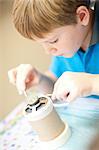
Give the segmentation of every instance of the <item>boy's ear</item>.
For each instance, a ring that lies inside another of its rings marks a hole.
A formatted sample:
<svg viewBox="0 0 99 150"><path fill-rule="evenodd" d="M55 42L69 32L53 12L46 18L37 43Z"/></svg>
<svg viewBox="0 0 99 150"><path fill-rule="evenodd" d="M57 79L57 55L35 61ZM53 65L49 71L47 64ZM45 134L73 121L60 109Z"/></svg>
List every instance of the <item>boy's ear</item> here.
<svg viewBox="0 0 99 150"><path fill-rule="evenodd" d="M88 9L84 6L81 6L77 8L76 12L77 18L77 22L85 26L87 26L89 22L90 17L90 13Z"/></svg>

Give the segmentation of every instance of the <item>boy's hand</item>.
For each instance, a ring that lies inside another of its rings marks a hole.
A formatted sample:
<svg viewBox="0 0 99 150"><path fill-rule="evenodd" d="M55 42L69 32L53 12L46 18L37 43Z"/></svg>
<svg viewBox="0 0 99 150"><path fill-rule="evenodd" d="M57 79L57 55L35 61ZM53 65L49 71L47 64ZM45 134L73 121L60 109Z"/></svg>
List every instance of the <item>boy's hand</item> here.
<svg viewBox="0 0 99 150"><path fill-rule="evenodd" d="M39 83L40 73L34 68L29 64L22 64L18 66L19 67L14 68L9 71L8 72L8 77L10 82L17 87L19 94L22 94L24 91L25 90Z"/></svg>
<svg viewBox="0 0 99 150"><path fill-rule="evenodd" d="M55 84L52 96L53 101L55 99L65 100L69 102L73 101L74 100L79 97L82 97L87 96L92 94L93 79L93 75L92 74L84 73L68 72L64 72L61 76L57 81Z"/></svg>

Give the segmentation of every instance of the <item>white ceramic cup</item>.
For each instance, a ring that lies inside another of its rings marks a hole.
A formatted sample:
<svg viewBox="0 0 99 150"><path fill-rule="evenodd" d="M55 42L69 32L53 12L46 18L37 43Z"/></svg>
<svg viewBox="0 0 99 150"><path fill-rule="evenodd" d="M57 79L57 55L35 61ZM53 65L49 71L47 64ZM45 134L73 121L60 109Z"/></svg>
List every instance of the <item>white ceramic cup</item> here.
<svg viewBox="0 0 99 150"><path fill-rule="evenodd" d="M43 97L47 99L47 100L46 104L42 105L38 110L34 109L32 109L32 111L28 113L25 110L24 113L25 115L29 121L33 128L37 133L39 137L40 143L41 141L41 146L45 148L45 146L48 150L48 146L50 150L55 149L58 147L59 147L65 143L70 135L70 131L68 126L67 123L67 122L62 121L58 114L57 113L53 105L53 103L49 96L48 98L46 95L42 96Z"/></svg>

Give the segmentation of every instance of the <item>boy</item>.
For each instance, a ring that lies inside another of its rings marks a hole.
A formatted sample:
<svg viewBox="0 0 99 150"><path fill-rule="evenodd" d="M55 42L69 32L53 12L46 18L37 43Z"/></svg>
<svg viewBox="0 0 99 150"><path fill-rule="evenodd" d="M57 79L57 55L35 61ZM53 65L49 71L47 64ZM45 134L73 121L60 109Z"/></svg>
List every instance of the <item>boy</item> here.
<svg viewBox="0 0 99 150"><path fill-rule="evenodd" d="M49 69L45 74L41 73L29 64L23 64L13 69L8 72L10 82L15 84L20 94L22 94L24 91L32 86L37 86L41 90L46 93L52 93L52 99L59 99L68 101L72 101L78 97L93 95L99 95L99 14L98 16L99 8L99 1L81 0L15 0L13 8L13 19L15 26L20 33L25 37L38 42L41 43L48 53L54 55Z"/></svg>

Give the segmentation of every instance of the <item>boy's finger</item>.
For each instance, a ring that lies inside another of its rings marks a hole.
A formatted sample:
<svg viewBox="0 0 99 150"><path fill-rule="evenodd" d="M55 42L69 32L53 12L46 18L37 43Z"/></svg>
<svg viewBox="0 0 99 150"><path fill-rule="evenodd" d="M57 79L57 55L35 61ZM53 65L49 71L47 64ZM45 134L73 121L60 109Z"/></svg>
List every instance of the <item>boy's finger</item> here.
<svg viewBox="0 0 99 150"><path fill-rule="evenodd" d="M26 88L25 78L24 74L23 74L20 72L18 72L17 75L16 86L19 93L21 95Z"/></svg>
<svg viewBox="0 0 99 150"><path fill-rule="evenodd" d="M15 85L16 81L16 69L12 69L8 71L8 76L9 82L10 82Z"/></svg>

